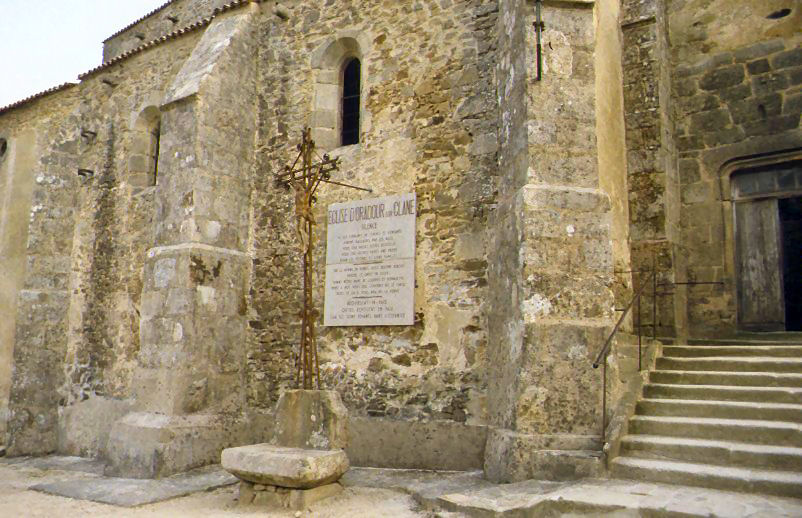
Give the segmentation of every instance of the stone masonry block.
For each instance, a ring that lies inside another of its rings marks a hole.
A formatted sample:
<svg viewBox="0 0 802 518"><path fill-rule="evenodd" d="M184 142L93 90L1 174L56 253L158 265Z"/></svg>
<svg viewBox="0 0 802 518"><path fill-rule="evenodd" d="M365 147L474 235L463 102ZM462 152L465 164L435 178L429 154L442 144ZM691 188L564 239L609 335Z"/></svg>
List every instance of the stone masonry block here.
<svg viewBox="0 0 802 518"><path fill-rule="evenodd" d="M756 96L757 95L781 91L788 87L788 81L785 75L777 73L767 74L755 77L751 80L752 88Z"/></svg>
<svg viewBox="0 0 802 518"><path fill-rule="evenodd" d="M319 108L314 111L313 116L313 124L315 127L332 128L336 127L339 114L338 110L325 109Z"/></svg>
<svg viewBox="0 0 802 518"><path fill-rule="evenodd" d="M128 165L129 171L133 172L137 172L148 173L152 169L153 163L152 158L146 155L136 154L130 156L128 161Z"/></svg>
<svg viewBox="0 0 802 518"><path fill-rule="evenodd" d="M700 87L705 90L717 90L737 85L741 83L745 77L744 67L740 64L736 64L714 70L702 76L699 83Z"/></svg>
<svg viewBox="0 0 802 518"><path fill-rule="evenodd" d="M747 137L766 135L775 135L798 127L800 119L799 114L790 114L749 123L744 125L744 130Z"/></svg>
<svg viewBox="0 0 802 518"><path fill-rule="evenodd" d="M774 116L779 115L781 111L782 99L780 95L776 93L759 97L731 103L729 107L734 122L741 123L763 119Z"/></svg>
<svg viewBox="0 0 802 518"><path fill-rule="evenodd" d="M771 64L774 69L780 69L797 66L802 66L802 47L798 47L778 54L771 58Z"/></svg>
<svg viewBox="0 0 802 518"><path fill-rule="evenodd" d="M342 485L337 482L309 489L293 489L261 484L256 484L246 481L240 481L238 505L244 507L252 505L261 507L286 508L297 511L306 509L316 502L335 496L343 491Z"/></svg>
<svg viewBox="0 0 802 518"><path fill-rule="evenodd" d="M785 114L789 115L802 113L802 94L798 94L794 95L788 95L785 99L782 110L784 115Z"/></svg>
<svg viewBox="0 0 802 518"><path fill-rule="evenodd" d="M695 114L691 116L691 131L695 133L700 133L709 131L713 131L726 126L731 123L730 117L728 111L720 108L721 109L712 110Z"/></svg>
<svg viewBox="0 0 802 518"><path fill-rule="evenodd" d="M752 94L752 87L748 84L741 84L736 86L722 90L717 91L716 94L721 101L729 102L744 99L750 97ZM717 101L716 105L718 105Z"/></svg>
<svg viewBox="0 0 802 518"><path fill-rule="evenodd" d="M678 97L686 97L694 95L698 90L697 83L696 79L692 78L686 79L680 79L674 82L674 91Z"/></svg>
<svg viewBox="0 0 802 518"><path fill-rule="evenodd" d="M788 84L793 86L797 85L802 84L802 67L795 68L791 68L786 71L786 76L788 80Z"/></svg>
<svg viewBox="0 0 802 518"><path fill-rule="evenodd" d="M334 84L321 84L316 87L315 104L316 109L336 111L339 109L340 97L340 90L338 85Z"/></svg>
<svg viewBox="0 0 802 518"><path fill-rule="evenodd" d="M723 145L730 144L741 141L745 138L745 133L743 129L739 127L728 127L717 131L708 133L704 135L704 142L707 147L715 147Z"/></svg>
<svg viewBox="0 0 802 518"><path fill-rule="evenodd" d="M770 69L768 60L764 58L765 59L761 59L747 63L747 69L750 75L754 75L761 74L769 71Z"/></svg>
<svg viewBox="0 0 802 518"><path fill-rule="evenodd" d="M276 406L276 426L271 443L289 447L320 449L344 449L347 445L347 410L343 404L338 393L330 390L288 390L283 392Z"/></svg>
<svg viewBox="0 0 802 518"><path fill-rule="evenodd" d="M764 41L738 49L733 54L736 62L741 62L748 61L766 56L783 50L785 47L782 39L774 39L776 40Z"/></svg>
<svg viewBox="0 0 802 518"><path fill-rule="evenodd" d="M679 159L679 170L681 183L686 184L695 182L701 179L699 164L696 159L687 158Z"/></svg>

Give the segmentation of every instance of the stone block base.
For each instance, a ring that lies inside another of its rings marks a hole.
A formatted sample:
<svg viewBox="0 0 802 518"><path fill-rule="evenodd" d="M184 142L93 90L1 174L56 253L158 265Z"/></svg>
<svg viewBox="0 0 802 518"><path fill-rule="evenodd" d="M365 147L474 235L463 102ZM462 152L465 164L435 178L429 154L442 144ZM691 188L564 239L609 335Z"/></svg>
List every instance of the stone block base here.
<svg viewBox="0 0 802 518"><path fill-rule="evenodd" d="M333 450L346 448L348 440L348 414L338 392L331 390L303 390L297 389L283 391L276 407L276 425L271 443L282 446L306 449Z"/></svg>
<svg viewBox="0 0 802 518"><path fill-rule="evenodd" d="M110 432L107 446L108 466L105 472L107 476L131 478L161 478L219 461L221 450L239 438L239 423L227 422L219 416L205 415L170 416L161 414L137 412L131 413L114 423Z"/></svg>
<svg viewBox="0 0 802 518"><path fill-rule="evenodd" d="M332 483L309 489L297 489L269 485L255 484L245 481L241 481L239 487L239 496L238 505L243 506L278 507L294 510L304 510L314 503L327 498L335 496L344 490L339 483Z"/></svg>
<svg viewBox="0 0 802 518"><path fill-rule="evenodd" d="M604 458L598 436L564 435L545 435L523 434L504 429L489 429L485 455L484 471L487 479L496 483L507 483L531 479L554 480L573 480L581 478L603 476L605 472Z"/></svg>

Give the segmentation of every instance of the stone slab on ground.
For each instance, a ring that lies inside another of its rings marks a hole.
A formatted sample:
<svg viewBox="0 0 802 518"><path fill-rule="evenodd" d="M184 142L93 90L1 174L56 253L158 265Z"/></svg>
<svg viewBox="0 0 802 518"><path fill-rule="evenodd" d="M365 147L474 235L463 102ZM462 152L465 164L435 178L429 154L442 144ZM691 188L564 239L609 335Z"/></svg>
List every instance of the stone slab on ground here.
<svg viewBox="0 0 802 518"><path fill-rule="evenodd" d="M153 503L201 491L205 491L235 484L239 480L224 470L218 465L212 465L162 479L135 479L96 477L84 479L60 481L30 486L30 489L54 495L109 504L124 507L130 507ZM37 469L64 469L62 468L41 468Z"/></svg>
<svg viewBox="0 0 802 518"><path fill-rule="evenodd" d="M242 508L237 503L238 488L236 484L137 507L122 507L89 501L56 496L28 489L32 485L77 478L98 477L86 473L26 468L0 463L0 518L18 518L88 517L99 518L238 518L249 517L270 518L294 518L296 511L280 508ZM345 489L338 495L313 504L301 513L305 518L432 518L432 514L421 511L411 496L403 492L384 489L351 487Z"/></svg>
<svg viewBox="0 0 802 518"><path fill-rule="evenodd" d="M563 483L558 487L541 488L538 481L528 481L442 496L438 502L443 509L474 518L503 517L604 515L657 517L663 516L740 518L746 516L788 518L802 516L802 500L665 484L656 484L625 480L589 479L582 481Z"/></svg>
<svg viewBox="0 0 802 518"><path fill-rule="evenodd" d="M370 487L396 490L408 493L414 497L419 504L431 510L437 507L438 499L445 494L468 492L481 489L494 487L497 485L484 479L481 471L459 472L460 471L445 472L399 469L367 468L351 468L339 481L346 487Z"/></svg>
<svg viewBox="0 0 802 518"><path fill-rule="evenodd" d="M550 516L690 517L712 517L733 518L746 516L788 518L802 516L802 500L666 484L644 483L628 480L590 479L560 482L531 480L509 484L495 484L482 479L482 472L441 472L368 468L352 468L340 481L347 487L370 487L390 489L407 492L421 505L443 518L516 518Z"/></svg>
<svg viewBox="0 0 802 518"><path fill-rule="evenodd" d="M315 450L277 446L269 444L252 445L225 449L222 453L222 466L227 470L241 479L253 483L292 488L308 489L336 482L349 468L348 458L343 450Z"/></svg>

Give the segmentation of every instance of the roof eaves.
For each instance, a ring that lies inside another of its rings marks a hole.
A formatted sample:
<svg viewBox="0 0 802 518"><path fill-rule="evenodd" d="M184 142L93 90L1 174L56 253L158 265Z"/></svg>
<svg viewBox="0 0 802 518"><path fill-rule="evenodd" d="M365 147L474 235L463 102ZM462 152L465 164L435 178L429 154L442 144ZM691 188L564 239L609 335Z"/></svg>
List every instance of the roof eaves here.
<svg viewBox="0 0 802 518"><path fill-rule="evenodd" d="M262 0L234 0L234 1L215 9L210 17L204 18L185 27L150 41L119 55L84 73L77 77L82 80L113 65L125 60L143 51L182 36L193 32L201 28L208 26L217 15L239 8L250 3L261 3Z"/></svg>
<svg viewBox="0 0 802 518"><path fill-rule="evenodd" d="M142 21L156 14L174 2L176 0L170 0L148 13L116 32L104 40L102 41L105 43L115 37L121 34Z"/></svg>

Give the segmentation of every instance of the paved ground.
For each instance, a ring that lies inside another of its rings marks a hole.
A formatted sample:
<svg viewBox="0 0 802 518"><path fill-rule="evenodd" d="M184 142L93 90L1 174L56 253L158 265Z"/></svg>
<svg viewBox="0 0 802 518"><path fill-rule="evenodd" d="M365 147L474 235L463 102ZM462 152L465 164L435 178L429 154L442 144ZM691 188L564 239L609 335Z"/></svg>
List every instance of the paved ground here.
<svg viewBox="0 0 802 518"><path fill-rule="evenodd" d="M802 517L802 500L708 490L687 487L616 480L589 480L567 483L528 481L516 484L496 485L483 480L480 473L445 473L357 468L351 469L341 481L347 487L341 495L319 503L301 513L237 506L237 488L214 468L199 471L190 477L179 477L159 483L104 478L99 475L102 466L82 459L58 457L41 459L1 459L0 464L0 517L53 517L66 518L87 516L124 518L145 517L232 517L257 516L273 518L306 517L335 518L409 518L415 517L428 518L510 518L572 516L657 517ZM183 490L188 485L195 489L203 485L211 489L135 507L123 507L47 494L32 488L69 488L76 496L122 501L143 493L159 494L168 499L171 491Z"/></svg>
<svg viewBox="0 0 802 518"><path fill-rule="evenodd" d="M40 459L10 462L14 459L5 459L0 465L0 518L71 518L76 517L115 518L166 517L172 518L245 517L289 518L296 516L293 512L277 510L271 512L255 507L241 508L237 506L237 485L229 485L213 490L199 492L161 502L133 507L122 507L52 495L33 490L33 486L70 482L77 485L81 481L103 485L104 481L98 474L83 470L73 470L71 463L62 461L56 468L48 468L51 464ZM419 506L411 496L402 492L378 488L348 487L342 494L313 506L297 516L329 518L353 517L358 518L415 518L432 516L419 510ZM112 495L115 489L106 481L106 491Z"/></svg>

